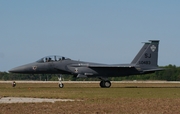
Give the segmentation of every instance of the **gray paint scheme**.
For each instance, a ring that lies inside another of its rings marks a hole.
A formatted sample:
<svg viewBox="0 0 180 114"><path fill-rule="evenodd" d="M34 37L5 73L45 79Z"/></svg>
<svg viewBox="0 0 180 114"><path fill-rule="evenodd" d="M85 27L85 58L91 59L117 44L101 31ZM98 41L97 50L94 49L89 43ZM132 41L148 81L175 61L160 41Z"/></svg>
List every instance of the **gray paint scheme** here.
<svg viewBox="0 0 180 114"><path fill-rule="evenodd" d="M103 64L95 63L80 61L72 60L68 58L57 56L53 56L45 57L33 63L28 64L17 67L10 70L9 72L15 73L36 74L71 74L75 76L76 77L97 77L101 79L102 80L100 84L101 87L110 87L111 85L110 81L108 81L107 77L125 76L134 75L144 74L153 73L153 72L163 70L162 68L159 68L157 64L158 60L158 49L159 41L157 40L150 40L149 42L145 42L144 45L136 56L130 64Z"/></svg>

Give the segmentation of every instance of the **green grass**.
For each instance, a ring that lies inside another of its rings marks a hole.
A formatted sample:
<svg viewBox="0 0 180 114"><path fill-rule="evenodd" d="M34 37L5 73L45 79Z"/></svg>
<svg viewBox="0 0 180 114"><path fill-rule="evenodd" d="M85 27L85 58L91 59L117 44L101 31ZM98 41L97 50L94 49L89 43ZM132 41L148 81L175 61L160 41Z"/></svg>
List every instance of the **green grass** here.
<svg viewBox="0 0 180 114"><path fill-rule="evenodd" d="M17 83L17 85L14 89L10 84L0 84L0 97L25 97L48 98L65 98L70 99L81 100L83 101L67 102L45 103L28 103L4 104L0 104L0 114L4 114L13 112L13 114L18 114L26 112L26 114L32 114L30 113L39 114L47 114L51 113L55 114L60 113L69 114L73 113L74 114L84 114L88 113L97 114L140 114L166 114L164 113L171 114L169 113L178 114L180 111L180 84L155 84L123 83L125 84L119 83L113 83L111 88L100 88L98 83L90 83L86 84L82 83L78 84L79 83L65 83L65 88L59 88L57 84L41 83L43 84L29 84Z"/></svg>
<svg viewBox="0 0 180 114"><path fill-rule="evenodd" d="M177 84L165 85L159 84L157 88L154 88L156 87L145 84L135 84L137 85L131 84L114 84L114 87L108 88L100 88L98 84L78 84L70 83L72 84L67 83L64 88L58 88L58 84L48 84L44 83L40 84L23 84L19 83L14 89L10 84L0 84L0 96L4 96L23 97L31 97L50 98L65 98L76 99L95 98L120 98L118 97L125 98L179 98L180 96L179 85Z"/></svg>

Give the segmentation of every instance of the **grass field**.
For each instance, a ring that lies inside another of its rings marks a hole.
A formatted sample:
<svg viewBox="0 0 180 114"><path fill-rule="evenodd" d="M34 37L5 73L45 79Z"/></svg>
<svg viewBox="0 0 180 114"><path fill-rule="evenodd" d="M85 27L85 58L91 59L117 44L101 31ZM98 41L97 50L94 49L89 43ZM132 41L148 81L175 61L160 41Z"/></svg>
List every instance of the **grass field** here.
<svg viewBox="0 0 180 114"><path fill-rule="evenodd" d="M11 114L9 113L18 114L43 114L83 114L87 113L94 114L180 114L180 84L176 83L112 83L112 88L100 88L98 83L65 83L65 88L58 88L58 84L50 83L35 83L37 84L29 83L20 83L14 88L8 83L0 83L0 97L23 97L46 98L52 98L71 99L78 100L76 101L61 102L49 103L22 103L4 104L0 104L0 114Z"/></svg>

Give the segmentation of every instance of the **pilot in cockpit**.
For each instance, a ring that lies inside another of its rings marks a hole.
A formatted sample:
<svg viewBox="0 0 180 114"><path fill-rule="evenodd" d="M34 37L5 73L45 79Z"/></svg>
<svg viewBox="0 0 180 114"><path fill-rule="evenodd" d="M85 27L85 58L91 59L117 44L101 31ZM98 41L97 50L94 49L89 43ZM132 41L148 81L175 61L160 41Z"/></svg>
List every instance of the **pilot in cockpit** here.
<svg viewBox="0 0 180 114"><path fill-rule="evenodd" d="M51 60L51 58L49 58L48 62L52 61Z"/></svg>
<svg viewBox="0 0 180 114"><path fill-rule="evenodd" d="M45 58L45 62L48 62L48 58Z"/></svg>

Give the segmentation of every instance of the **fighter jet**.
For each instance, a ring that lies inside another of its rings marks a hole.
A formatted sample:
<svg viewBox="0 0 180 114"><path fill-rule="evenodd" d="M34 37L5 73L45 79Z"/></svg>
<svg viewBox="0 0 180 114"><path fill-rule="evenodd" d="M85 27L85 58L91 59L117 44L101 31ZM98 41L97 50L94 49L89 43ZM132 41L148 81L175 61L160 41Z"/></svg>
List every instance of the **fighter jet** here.
<svg viewBox="0 0 180 114"><path fill-rule="evenodd" d="M160 71L164 69L160 68L159 68L157 64L158 60L158 50L159 40L149 40L149 42L145 42L144 45L139 52L132 61L131 63L127 64L104 64L88 62L81 61L75 60L61 56L56 56L58 55L44 57L37 61L32 63L13 68L13 69L9 70L9 72L14 73L35 74L59 74L61 75L65 74L69 74L79 78L82 77L91 77L89 78L95 77L100 79L100 87L105 88L109 88L111 85L111 83L108 79L108 77L119 77L133 75L137 75L153 73L156 71ZM64 85L61 80L61 76L59 79L59 87L63 89Z"/></svg>

